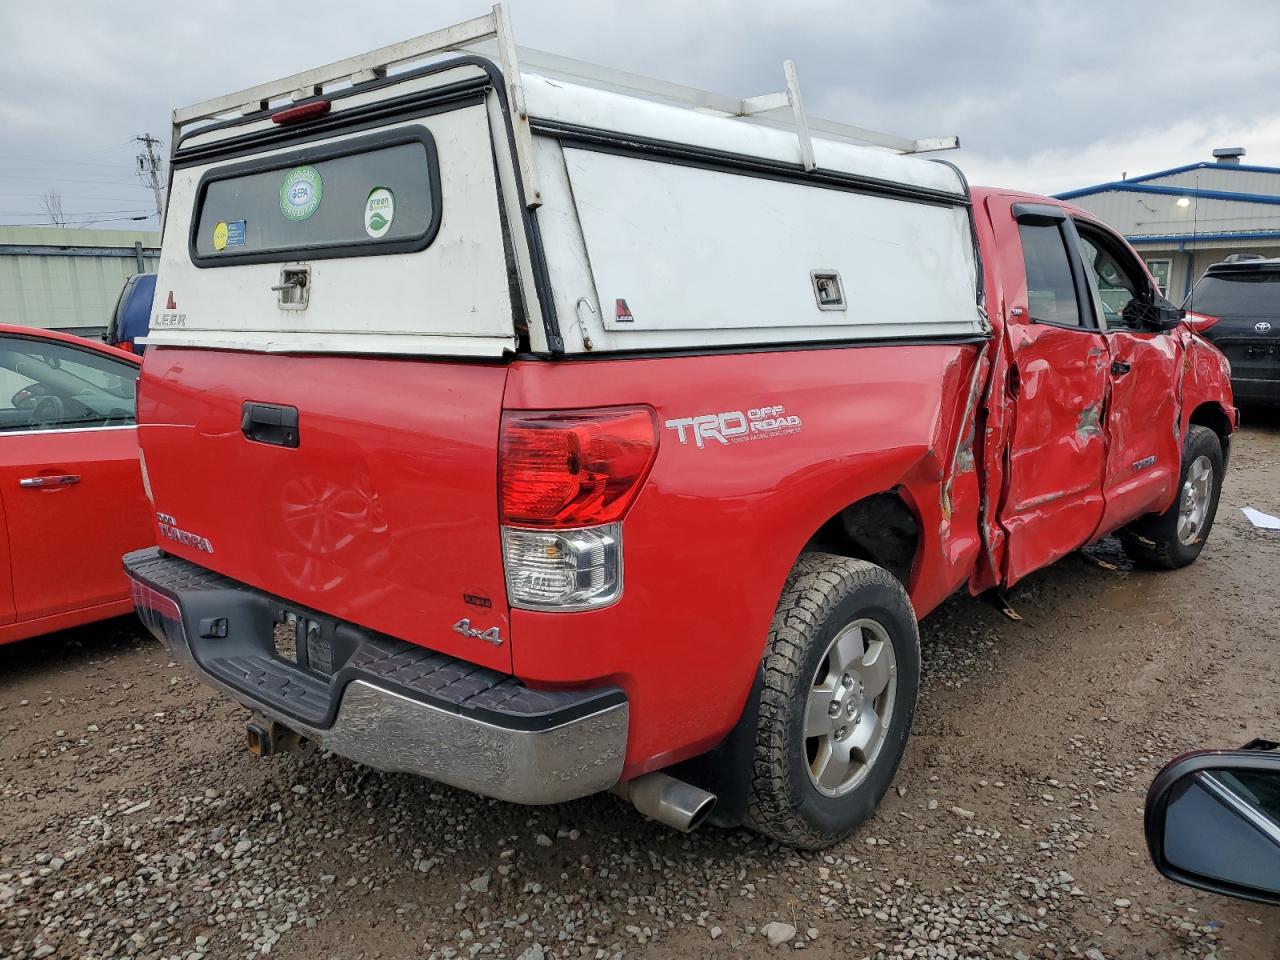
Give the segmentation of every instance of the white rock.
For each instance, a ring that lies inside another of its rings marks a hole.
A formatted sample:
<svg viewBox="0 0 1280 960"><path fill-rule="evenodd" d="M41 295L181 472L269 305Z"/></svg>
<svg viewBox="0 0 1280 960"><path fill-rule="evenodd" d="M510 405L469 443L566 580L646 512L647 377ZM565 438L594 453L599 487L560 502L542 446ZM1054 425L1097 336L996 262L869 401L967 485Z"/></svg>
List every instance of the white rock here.
<svg viewBox="0 0 1280 960"><path fill-rule="evenodd" d="M797 930L795 926L777 921L773 921L764 925L761 929L761 933L765 935L771 947L778 947L790 941L796 936Z"/></svg>

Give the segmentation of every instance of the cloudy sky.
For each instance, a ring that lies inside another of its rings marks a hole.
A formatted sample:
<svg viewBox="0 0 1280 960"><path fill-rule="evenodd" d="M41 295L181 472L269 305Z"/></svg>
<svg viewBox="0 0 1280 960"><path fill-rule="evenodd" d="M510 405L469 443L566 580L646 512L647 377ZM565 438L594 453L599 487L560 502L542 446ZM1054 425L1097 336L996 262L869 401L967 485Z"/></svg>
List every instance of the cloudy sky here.
<svg viewBox="0 0 1280 960"><path fill-rule="evenodd" d="M815 115L912 136L959 134L964 148L952 155L973 181L1049 193L1204 159L1215 146L1244 145L1248 162L1280 165L1280 102L1274 94L1280 63L1280 2L1236 0L1232 3L1034 0L740 0L650 0L508 0L520 44L739 96L781 90L781 59L796 59L808 110ZM484 0L310 0L293 4L263 0L173 0L130 7L93 0L3 0L0 14L0 223L45 223L41 194L58 190L69 221L103 227L154 228L154 204L135 173L135 135L148 132L167 140L170 109L425 32L487 11Z"/></svg>

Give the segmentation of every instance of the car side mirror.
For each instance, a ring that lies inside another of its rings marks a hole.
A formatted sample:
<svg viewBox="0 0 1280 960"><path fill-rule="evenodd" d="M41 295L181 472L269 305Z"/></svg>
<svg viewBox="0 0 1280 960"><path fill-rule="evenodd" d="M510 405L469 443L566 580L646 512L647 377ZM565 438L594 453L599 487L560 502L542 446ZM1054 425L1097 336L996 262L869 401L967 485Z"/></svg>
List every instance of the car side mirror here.
<svg viewBox="0 0 1280 960"><path fill-rule="evenodd" d="M1201 751L1179 757L1160 770L1148 792L1145 811L1145 833L1151 859L1162 876L1181 884L1240 899L1280 905L1280 753L1272 752L1280 744L1258 741L1240 751Z"/></svg>
<svg viewBox="0 0 1280 960"><path fill-rule="evenodd" d="M1135 329L1160 332L1166 332L1176 329L1185 316L1185 311L1157 295L1149 304L1135 299L1125 308L1124 317L1127 325Z"/></svg>
<svg viewBox="0 0 1280 960"><path fill-rule="evenodd" d="M1153 324L1159 331L1168 331L1176 328L1185 317L1186 311L1158 297L1154 305L1154 319Z"/></svg>

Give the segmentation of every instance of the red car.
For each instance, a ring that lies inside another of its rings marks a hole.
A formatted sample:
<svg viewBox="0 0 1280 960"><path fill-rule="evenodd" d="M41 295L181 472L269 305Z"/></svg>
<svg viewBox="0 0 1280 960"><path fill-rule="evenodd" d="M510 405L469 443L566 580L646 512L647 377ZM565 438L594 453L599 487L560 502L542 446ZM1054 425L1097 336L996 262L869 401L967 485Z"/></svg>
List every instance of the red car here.
<svg viewBox="0 0 1280 960"><path fill-rule="evenodd" d="M0 561L10 572L0 578L0 644L130 612L128 583L119 566L120 554L154 542L138 458L134 390L141 360L127 352L67 334L12 325L0 326Z"/></svg>

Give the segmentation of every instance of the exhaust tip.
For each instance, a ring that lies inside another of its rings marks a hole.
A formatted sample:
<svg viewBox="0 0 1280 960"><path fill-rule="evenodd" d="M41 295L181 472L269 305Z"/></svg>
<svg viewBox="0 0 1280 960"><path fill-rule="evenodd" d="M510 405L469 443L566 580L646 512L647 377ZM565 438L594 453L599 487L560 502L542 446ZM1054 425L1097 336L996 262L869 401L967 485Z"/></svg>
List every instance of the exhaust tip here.
<svg viewBox="0 0 1280 960"><path fill-rule="evenodd" d="M700 827L713 811L717 803L717 796L704 792L705 796L690 810L687 819L687 824L681 828L684 832L691 832Z"/></svg>
<svg viewBox="0 0 1280 960"><path fill-rule="evenodd" d="M654 772L619 785L615 790L631 802L638 812L649 818L685 833L695 830L709 817L717 802L716 795L693 785L660 772Z"/></svg>

